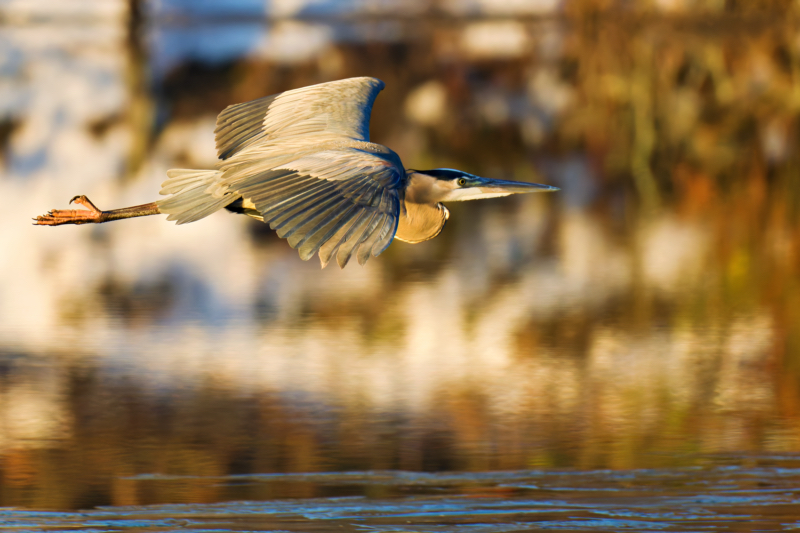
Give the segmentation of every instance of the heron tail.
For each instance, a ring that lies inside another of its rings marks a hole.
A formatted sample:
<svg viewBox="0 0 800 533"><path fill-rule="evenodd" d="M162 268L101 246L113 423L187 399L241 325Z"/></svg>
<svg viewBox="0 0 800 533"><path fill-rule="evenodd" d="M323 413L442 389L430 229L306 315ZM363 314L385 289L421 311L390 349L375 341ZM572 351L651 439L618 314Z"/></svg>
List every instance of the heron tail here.
<svg viewBox="0 0 800 533"><path fill-rule="evenodd" d="M177 224L190 223L201 219L227 206L239 198L236 193L228 191L221 183L223 172L216 170L176 169L167 170L168 179L162 183L160 194L169 196L156 202L161 213L169 214L167 220L175 220Z"/></svg>

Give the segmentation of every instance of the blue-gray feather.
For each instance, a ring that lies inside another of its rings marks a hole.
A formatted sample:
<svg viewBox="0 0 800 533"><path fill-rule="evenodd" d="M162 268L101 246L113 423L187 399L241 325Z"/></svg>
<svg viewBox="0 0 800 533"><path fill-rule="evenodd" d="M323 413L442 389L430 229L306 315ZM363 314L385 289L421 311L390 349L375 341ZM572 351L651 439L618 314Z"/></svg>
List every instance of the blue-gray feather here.
<svg viewBox="0 0 800 533"><path fill-rule="evenodd" d="M253 207L268 224L306 259L318 253L323 266L335 255L340 266L344 266L355 252L360 263L386 250L397 228L405 171L397 155L386 148L369 142L369 122L373 102L385 84L375 78L352 78L302 88L227 107L217 118L216 143L220 163L216 171L175 170L169 172L170 179L163 184L162 193L171 197L159 201L159 207L180 223L197 220L237 200L253 212Z"/></svg>

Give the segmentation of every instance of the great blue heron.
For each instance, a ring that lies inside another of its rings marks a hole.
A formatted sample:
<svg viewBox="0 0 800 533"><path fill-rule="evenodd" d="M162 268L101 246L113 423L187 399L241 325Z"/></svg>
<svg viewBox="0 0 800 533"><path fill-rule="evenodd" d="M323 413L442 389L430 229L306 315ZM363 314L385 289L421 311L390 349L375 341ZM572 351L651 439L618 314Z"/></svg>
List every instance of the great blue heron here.
<svg viewBox="0 0 800 533"><path fill-rule="evenodd" d="M397 154L384 146L369 142L369 120L374 100L385 84L376 78L358 77L314 85L227 107L217 118L215 133L219 163L211 170L170 169L159 193L168 197L152 203L107 211L99 210L85 195L77 196L70 201L87 207L79 210L53 210L34 219L36 225L86 224L164 213L178 224L197 221L223 208L266 222L307 261L317 252L324 268L335 253L339 267L344 267L355 252L360 264L384 251L394 238L414 244L437 237L450 215L442 203L504 196L508 194L559 190L549 185L484 178L453 169L406 170Z"/></svg>

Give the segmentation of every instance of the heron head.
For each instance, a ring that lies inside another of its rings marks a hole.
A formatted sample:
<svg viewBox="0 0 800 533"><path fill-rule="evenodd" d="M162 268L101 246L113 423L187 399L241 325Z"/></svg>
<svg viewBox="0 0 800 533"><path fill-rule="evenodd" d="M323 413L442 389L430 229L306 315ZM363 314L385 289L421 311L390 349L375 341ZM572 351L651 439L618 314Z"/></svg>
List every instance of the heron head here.
<svg viewBox="0 0 800 533"><path fill-rule="evenodd" d="M440 168L429 170L408 170L409 183L406 193L410 200L421 203L438 202L448 202L492 198L521 193L558 191L559 188L543 184L484 178L454 169Z"/></svg>

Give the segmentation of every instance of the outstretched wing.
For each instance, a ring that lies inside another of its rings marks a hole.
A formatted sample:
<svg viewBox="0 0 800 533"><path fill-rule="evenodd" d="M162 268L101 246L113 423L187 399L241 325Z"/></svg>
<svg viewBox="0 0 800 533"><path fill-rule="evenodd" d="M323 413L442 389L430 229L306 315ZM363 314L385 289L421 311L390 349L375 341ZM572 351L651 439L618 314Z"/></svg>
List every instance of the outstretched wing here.
<svg viewBox="0 0 800 533"><path fill-rule="evenodd" d="M355 140L368 141L371 109L377 94L384 88L384 83L376 78L360 77L329 82L288 91L249 102L229 106L218 115L215 132L218 157L225 160L242 151L253 148L267 148L278 136L282 141L295 136L303 136L304 141L311 142L311 137L320 140L338 137L344 137Z"/></svg>
<svg viewBox="0 0 800 533"><path fill-rule="evenodd" d="M339 264L343 269L354 252L362 266L370 256L377 256L389 246L396 232L400 210L401 191L405 172L390 161L371 153L353 147L334 150L324 150L237 180L229 185L261 214L265 222L292 246L298 250L302 259L307 260L318 252L323 268L335 253Z"/></svg>

